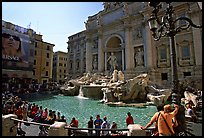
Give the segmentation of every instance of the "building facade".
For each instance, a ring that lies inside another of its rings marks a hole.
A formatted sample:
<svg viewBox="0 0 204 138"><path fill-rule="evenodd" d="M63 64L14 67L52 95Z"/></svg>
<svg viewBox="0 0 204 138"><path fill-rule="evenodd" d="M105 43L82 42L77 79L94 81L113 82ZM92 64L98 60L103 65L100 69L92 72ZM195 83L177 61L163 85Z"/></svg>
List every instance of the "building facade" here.
<svg viewBox="0 0 204 138"><path fill-rule="evenodd" d="M53 47L56 45L46 42L44 42L42 38L42 35L38 34L36 34L35 37L35 43L34 60L33 66L34 68L33 73L35 82L38 83L42 84L44 83L48 83L52 81L53 61L53 56L54 52L53 51Z"/></svg>
<svg viewBox="0 0 204 138"><path fill-rule="evenodd" d="M13 88L15 87L20 88L29 88L31 83L32 83L33 73L34 50L35 32L31 29L24 28L20 26L2 20L2 87ZM5 84L6 86L3 85Z"/></svg>
<svg viewBox="0 0 204 138"><path fill-rule="evenodd" d="M68 53L67 53L69 60L67 60L68 76L67 74L68 79L75 78L75 77L83 75L86 71L86 38L85 31L83 31L69 37L68 45Z"/></svg>
<svg viewBox="0 0 204 138"><path fill-rule="evenodd" d="M67 69L68 71L67 63L68 65L67 60L67 53L60 51L58 51L54 53L53 60L53 77L52 77L54 82L56 82L60 84L63 84L67 78L66 79L67 75Z"/></svg>
<svg viewBox="0 0 204 138"><path fill-rule="evenodd" d="M104 9L93 16L89 16L87 21L85 22L86 30L83 31L68 37L68 63L70 63L69 68L69 76L76 77L86 72L96 72L110 74L110 70L111 66L108 61L108 60L112 52L116 56L117 62L117 69L123 71L126 79L132 78L142 73L148 73L150 76L150 80L154 81L162 85L171 86L172 79L171 70L169 39L164 37L159 41L154 41L147 22L153 9L149 7L147 2L104 2ZM202 29L199 29L190 27L188 30L184 30L176 35L176 48L178 75L179 79L183 79L187 77L191 77L202 81ZM186 16L190 18L194 23L198 25L202 24L202 13L197 3L198 2L172 2L177 17ZM164 4L159 14L165 13L164 12L166 5ZM177 23L181 25L186 25L186 21L181 21Z"/></svg>

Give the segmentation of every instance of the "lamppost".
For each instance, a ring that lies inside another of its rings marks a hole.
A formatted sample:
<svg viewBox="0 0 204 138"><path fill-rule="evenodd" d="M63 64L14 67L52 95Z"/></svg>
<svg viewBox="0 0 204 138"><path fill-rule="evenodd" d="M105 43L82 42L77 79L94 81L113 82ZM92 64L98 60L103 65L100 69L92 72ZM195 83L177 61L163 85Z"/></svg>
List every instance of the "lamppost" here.
<svg viewBox="0 0 204 138"><path fill-rule="evenodd" d="M178 81L177 66L176 59L175 42L175 38L176 34L183 30L185 30L192 26L193 27L198 28L202 28L202 26L195 25L192 21L192 20L186 17L181 17L175 18L174 13L174 9L170 2L166 2L167 4L167 8L165 14L161 19L161 22L158 17L158 13L159 11L162 7L160 2L149 2L149 6L154 8L151 15L150 19L148 21L151 32L152 30L152 35L154 39L154 40L159 41L161 37L169 37L170 44L171 60L172 81L172 103L178 103L178 100L180 100L180 95L178 87L179 83ZM176 23L182 20L186 21L187 24L184 26L177 26Z"/></svg>

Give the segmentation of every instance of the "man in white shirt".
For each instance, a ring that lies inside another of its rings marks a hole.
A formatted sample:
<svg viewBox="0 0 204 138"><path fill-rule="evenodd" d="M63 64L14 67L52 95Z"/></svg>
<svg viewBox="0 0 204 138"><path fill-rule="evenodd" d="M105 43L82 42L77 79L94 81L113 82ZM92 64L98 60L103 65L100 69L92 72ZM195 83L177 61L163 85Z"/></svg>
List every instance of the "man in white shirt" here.
<svg viewBox="0 0 204 138"><path fill-rule="evenodd" d="M104 116L103 120L104 118L104 120L101 126L101 129L108 129L110 128L110 124L107 120L106 116ZM101 136L108 136L109 135L109 131L103 131L103 130L101 132Z"/></svg>

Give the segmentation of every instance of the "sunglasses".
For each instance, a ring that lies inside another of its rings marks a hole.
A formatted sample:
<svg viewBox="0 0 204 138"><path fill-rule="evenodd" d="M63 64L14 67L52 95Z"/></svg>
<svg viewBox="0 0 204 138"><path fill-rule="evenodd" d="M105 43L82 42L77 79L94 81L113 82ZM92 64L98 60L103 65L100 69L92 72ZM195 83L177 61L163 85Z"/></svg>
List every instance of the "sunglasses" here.
<svg viewBox="0 0 204 138"><path fill-rule="evenodd" d="M14 40L19 41L20 41L20 38L16 36L5 33L3 33L2 36L3 38L7 38L8 39L12 37Z"/></svg>

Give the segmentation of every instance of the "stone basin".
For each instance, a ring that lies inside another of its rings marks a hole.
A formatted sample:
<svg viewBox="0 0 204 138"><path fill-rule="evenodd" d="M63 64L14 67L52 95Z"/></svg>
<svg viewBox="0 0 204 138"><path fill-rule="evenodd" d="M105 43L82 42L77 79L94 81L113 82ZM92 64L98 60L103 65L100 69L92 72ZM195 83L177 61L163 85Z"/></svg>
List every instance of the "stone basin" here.
<svg viewBox="0 0 204 138"><path fill-rule="evenodd" d="M107 86L97 85L81 85L80 88L79 92L79 96L85 97L93 99L99 99L97 100L103 99L103 91L101 89L106 87Z"/></svg>

